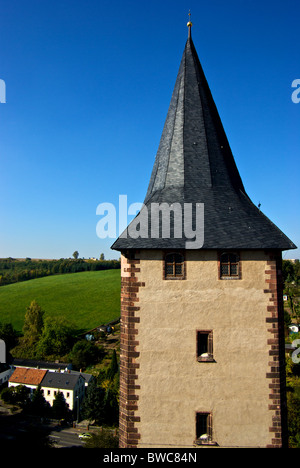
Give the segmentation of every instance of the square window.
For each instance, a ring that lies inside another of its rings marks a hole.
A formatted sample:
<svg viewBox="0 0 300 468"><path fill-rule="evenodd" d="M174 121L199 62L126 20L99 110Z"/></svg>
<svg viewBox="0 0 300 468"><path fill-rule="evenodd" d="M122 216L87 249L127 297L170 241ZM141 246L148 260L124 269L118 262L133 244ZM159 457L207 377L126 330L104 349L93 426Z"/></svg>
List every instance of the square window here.
<svg viewBox="0 0 300 468"><path fill-rule="evenodd" d="M219 262L220 266L220 279L240 279L240 272L241 272L239 255L237 253L229 252L223 252L220 256Z"/></svg>
<svg viewBox="0 0 300 468"><path fill-rule="evenodd" d="M184 256L180 253L169 253L165 255L164 266L164 275L165 279L184 279Z"/></svg>

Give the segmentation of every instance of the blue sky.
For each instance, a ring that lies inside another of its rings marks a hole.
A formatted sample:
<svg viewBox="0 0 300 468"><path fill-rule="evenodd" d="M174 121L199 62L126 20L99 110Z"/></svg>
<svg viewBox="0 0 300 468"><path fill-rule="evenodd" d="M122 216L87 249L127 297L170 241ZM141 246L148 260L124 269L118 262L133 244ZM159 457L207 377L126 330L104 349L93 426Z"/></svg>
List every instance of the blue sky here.
<svg viewBox="0 0 300 468"><path fill-rule="evenodd" d="M247 193L255 204L261 203L261 209L296 245L300 245L299 201L300 105L292 102L292 81L300 78L299 24L300 6L299 0L228 0L190 1L176 0L152 0L148 2L112 0L2 0L0 22L0 78L6 83L6 103L0 103L0 257L58 258L71 256L76 249L82 258L97 257L103 252L106 258L118 258L120 253L109 250L114 239L99 239L96 234L97 217L96 208L100 203L109 202L118 207L119 195L127 195L128 205L144 199L187 36L188 10L192 12L192 36L219 112ZM299 258L299 249L283 253L284 258Z"/></svg>

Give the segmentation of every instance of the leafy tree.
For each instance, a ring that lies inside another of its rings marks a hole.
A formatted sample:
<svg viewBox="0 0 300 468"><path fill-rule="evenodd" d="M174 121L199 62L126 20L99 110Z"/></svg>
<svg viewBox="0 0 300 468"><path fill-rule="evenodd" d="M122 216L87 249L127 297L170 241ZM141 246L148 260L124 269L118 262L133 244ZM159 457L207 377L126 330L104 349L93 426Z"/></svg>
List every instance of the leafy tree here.
<svg viewBox="0 0 300 468"><path fill-rule="evenodd" d="M103 429L102 431L96 434L92 434L92 437L86 441L85 446L87 448L118 448L119 444L119 441L117 436L109 429Z"/></svg>
<svg viewBox="0 0 300 468"><path fill-rule="evenodd" d="M105 369L100 369L97 378L96 376L97 384L97 385L102 387L105 388L105 384L104 383L107 379L107 370Z"/></svg>
<svg viewBox="0 0 300 468"><path fill-rule="evenodd" d="M300 322L300 305L299 301L300 291L300 261L292 262L288 260L283 261L283 265L282 272L283 270L284 288L284 292L288 297L288 302L290 309L292 317L296 318L297 321Z"/></svg>
<svg viewBox="0 0 300 468"><path fill-rule="evenodd" d="M73 254L74 259L77 260L79 256L79 252L77 251L76 250Z"/></svg>
<svg viewBox="0 0 300 468"><path fill-rule="evenodd" d="M100 256L100 261L104 261L105 260L104 253L101 253Z"/></svg>
<svg viewBox="0 0 300 468"><path fill-rule="evenodd" d="M112 358L110 364L110 365L107 371L106 376L109 380L113 380L113 379L115 375L118 371L118 366L117 357L115 349L114 348Z"/></svg>
<svg viewBox="0 0 300 468"><path fill-rule="evenodd" d="M292 322L292 320L290 315L285 309L284 311L284 322L286 327L288 327Z"/></svg>
<svg viewBox="0 0 300 468"><path fill-rule="evenodd" d="M70 411L68 405L66 402L64 395L60 392L58 391L53 402L52 409L52 413L54 418L57 419L63 419L68 417L70 413Z"/></svg>
<svg viewBox="0 0 300 468"><path fill-rule="evenodd" d="M13 391L14 387L4 387L1 392L1 397L3 401L7 403L12 404L14 403L13 398Z"/></svg>
<svg viewBox="0 0 300 468"><path fill-rule="evenodd" d="M97 382L96 379L93 379L88 386L87 390L81 409L81 414L83 418L91 421L95 420L97 424L104 424L104 402L105 390L102 388L97 386Z"/></svg>
<svg viewBox="0 0 300 468"><path fill-rule="evenodd" d="M29 405L30 399L29 394L30 396L30 389L27 387L23 385L19 385L17 386L4 388L2 392L1 393L1 397L5 402L16 405L21 406L19 407L24 408Z"/></svg>
<svg viewBox="0 0 300 468"><path fill-rule="evenodd" d="M84 340L80 340L74 345L69 357L71 361L75 368L80 369L86 368L87 366L95 363L101 359L103 354L103 350L90 341Z"/></svg>
<svg viewBox="0 0 300 468"><path fill-rule="evenodd" d="M117 399L116 394L112 387L108 387L105 393L103 404L104 407L103 410L104 415L105 423L109 425L116 425L118 424L119 414L119 407Z"/></svg>
<svg viewBox="0 0 300 468"><path fill-rule="evenodd" d="M109 367L105 371L105 369L100 370L97 379L97 385L101 387L105 391L103 399L103 412L102 416L106 424L113 425L117 425L119 417L119 369L117 361L116 351L114 350Z"/></svg>
<svg viewBox="0 0 300 468"><path fill-rule="evenodd" d="M49 415L50 413L50 409L51 409L50 405L45 399L42 391L39 385L33 392L31 400L28 411L32 414L45 417Z"/></svg>
<svg viewBox="0 0 300 468"><path fill-rule="evenodd" d="M24 323L23 328L24 337L23 338L24 344L28 347L33 347L38 341L42 333L44 322L44 312L36 301L34 300L26 310Z"/></svg>
<svg viewBox="0 0 300 468"><path fill-rule="evenodd" d="M288 420L289 440L289 444L291 448L300 448L300 399L292 392L288 392L287 396L288 412Z"/></svg>
<svg viewBox="0 0 300 468"><path fill-rule="evenodd" d="M74 326L63 317L47 317L45 320L43 329L42 334L36 347L36 352L39 357L43 358L48 357L63 356L69 352L73 345L74 341L74 337L75 331Z"/></svg>

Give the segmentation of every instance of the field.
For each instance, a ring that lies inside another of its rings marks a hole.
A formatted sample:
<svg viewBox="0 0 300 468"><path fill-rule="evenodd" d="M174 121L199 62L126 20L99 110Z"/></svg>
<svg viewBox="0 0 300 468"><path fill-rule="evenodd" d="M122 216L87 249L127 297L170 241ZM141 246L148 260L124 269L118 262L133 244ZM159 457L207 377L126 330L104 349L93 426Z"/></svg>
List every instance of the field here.
<svg viewBox="0 0 300 468"><path fill-rule="evenodd" d="M10 322L17 331L21 331L26 310L32 300L36 300L45 312L45 316L62 316L73 323L79 330L86 331L120 316L120 269L112 270L74 273L52 276L21 282L0 287L0 322L5 323Z"/></svg>

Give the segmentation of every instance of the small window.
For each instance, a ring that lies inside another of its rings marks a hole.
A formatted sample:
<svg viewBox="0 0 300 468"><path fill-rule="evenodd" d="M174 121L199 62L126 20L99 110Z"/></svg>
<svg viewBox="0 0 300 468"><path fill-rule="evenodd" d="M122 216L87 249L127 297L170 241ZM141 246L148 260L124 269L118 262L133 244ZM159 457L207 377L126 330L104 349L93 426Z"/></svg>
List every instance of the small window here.
<svg viewBox="0 0 300 468"><path fill-rule="evenodd" d="M211 330L207 331L204 331L200 330L202 331L197 331L197 360L200 362L214 362L213 353L213 333Z"/></svg>
<svg viewBox="0 0 300 468"><path fill-rule="evenodd" d="M212 426L212 415L211 413L201 412L197 412L196 415L196 438L195 443L198 445L218 445L217 443L213 441Z"/></svg>
<svg viewBox="0 0 300 468"><path fill-rule="evenodd" d="M183 279L184 277L184 257L182 254L178 253L170 253L165 256L165 278L168 279L174 278L179 279Z"/></svg>
<svg viewBox="0 0 300 468"><path fill-rule="evenodd" d="M212 440L211 414L209 413L200 412L202 413L196 413L196 441L200 443L206 443Z"/></svg>
<svg viewBox="0 0 300 468"><path fill-rule="evenodd" d="M222 253L220 257L220 278L223 279L239 279L240 277L240 273L239 256L235 253Z"/></svg>

